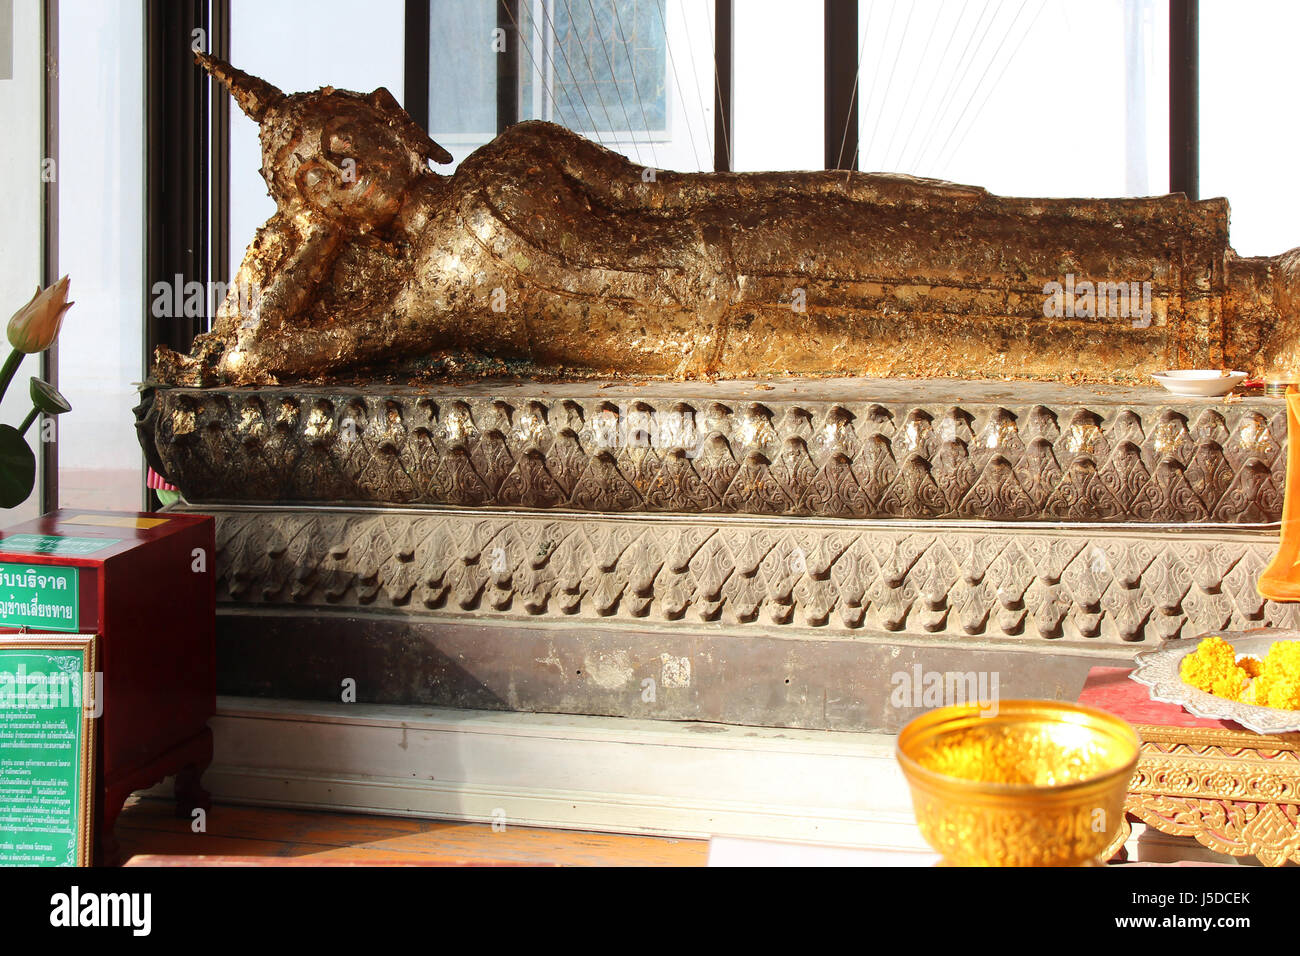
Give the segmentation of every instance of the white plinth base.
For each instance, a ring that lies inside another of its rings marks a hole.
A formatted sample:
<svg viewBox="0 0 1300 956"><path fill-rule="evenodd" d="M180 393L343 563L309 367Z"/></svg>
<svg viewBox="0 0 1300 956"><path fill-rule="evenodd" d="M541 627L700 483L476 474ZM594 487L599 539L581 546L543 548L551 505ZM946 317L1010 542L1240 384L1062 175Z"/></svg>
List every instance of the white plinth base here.
<svg viewBox="0 0 1300 956"><path fill-rule="evenodd" d="M894 736L592 717L222 697L212 726L217 753L203 783L219 802L360 812L527 826L715 839L714 864L793 861L807 850L749 842L758 840L871 850L820 859L823 863L929 865L937 860L915 826L907 786L894 756ZM1128 845L1131 860L1231 860L1200 847L1148 832L1138 823ZM170 790L160 785L154 795L167 796Z"/></svg>
<svg viewBox="0 0 1300 956"><path fill-rule="evenodd" d="M932 854L915 826L906 784L895 760L892 736L589 717L222 697L212 723L217 754L203 782L217 801L429 817L481 822L687 837L737 836Z"/></svg>

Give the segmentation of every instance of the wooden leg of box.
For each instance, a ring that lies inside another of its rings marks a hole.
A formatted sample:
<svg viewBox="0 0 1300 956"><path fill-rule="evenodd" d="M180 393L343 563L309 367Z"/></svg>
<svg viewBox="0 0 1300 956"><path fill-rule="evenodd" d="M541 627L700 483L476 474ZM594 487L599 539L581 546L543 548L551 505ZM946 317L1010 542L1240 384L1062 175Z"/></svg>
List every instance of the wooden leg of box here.
<svg viewBox="0 0 1300 956"><path fill-rule="evenodd" d="M191 820L195 809L208 810L211 805L210 794L201 787L201 777L211 763L213 755L212 731L205 725L198 734L146 765L104 784L100 790L99 827L95 865L104 866L119 866L119 848L114 833L115 824L126 800L134 792L151 787L168 776L175 776L176 813L180 817Z"/></svg>
<svg viewBox="0 0 1300 956"><path fill-rule="evenodd" d="M213 755L213 746L211 730L206 727L192 742L188 761L176 774L174 784L174 794L176 802L176 816L183 818L192 818L194 809L210 810L211 806L211 794L201 786L201 778L211 763Z"/></svg>
<svg viewBox="0 0 1300 956"><path fill-rule="evenodd" d="M95 866L114 867L120 865L120 847L115 836L115 824L130 791L122 792L117 788L105 788L102 799L94 858Z"/></svg>

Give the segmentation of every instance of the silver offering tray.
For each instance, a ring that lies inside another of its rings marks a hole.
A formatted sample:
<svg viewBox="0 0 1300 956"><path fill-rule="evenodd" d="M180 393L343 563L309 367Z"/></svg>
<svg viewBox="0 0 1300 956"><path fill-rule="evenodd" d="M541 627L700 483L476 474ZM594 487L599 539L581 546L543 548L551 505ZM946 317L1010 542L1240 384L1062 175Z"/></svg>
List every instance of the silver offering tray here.
<svg viewBox="0 0 1300 956"><path fill-rule="evenodd" d="M1260 734L1280 734L1300 731L1300 712L1246 704L1221 698L1195 688L1183 682L1180 675L1181 662L1186 655L1194 652L1202 639L1217 635L1234 647L1238 660L1245 656L1252 656L1262 660L1272 644L1279 641L1300 640L1300 629L1259 628L1246 631L1219 631L1207 632L1194 638L1169 642L1158 650L1140 654L1135 657L1136 670L1130 675L1132 679L1149 687L1153 700L1180 705L1195 716L1213 719L1230 720Z"/></svg>

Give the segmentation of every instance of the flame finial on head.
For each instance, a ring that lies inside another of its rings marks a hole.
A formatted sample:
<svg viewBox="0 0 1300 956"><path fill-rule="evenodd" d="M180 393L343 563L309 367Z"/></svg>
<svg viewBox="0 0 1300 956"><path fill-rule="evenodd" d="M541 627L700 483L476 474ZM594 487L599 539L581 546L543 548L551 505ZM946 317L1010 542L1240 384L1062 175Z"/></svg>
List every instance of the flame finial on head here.
<svg viewBox="0 0 1300 956"><path fill-rule="evenodd" d="M202 52L195 52L195 59L208 73L227 87L243 112L255 121L261 122L267 111L285 99L285 94L273 85L259 78L243 72L223 60Z"/></svg>

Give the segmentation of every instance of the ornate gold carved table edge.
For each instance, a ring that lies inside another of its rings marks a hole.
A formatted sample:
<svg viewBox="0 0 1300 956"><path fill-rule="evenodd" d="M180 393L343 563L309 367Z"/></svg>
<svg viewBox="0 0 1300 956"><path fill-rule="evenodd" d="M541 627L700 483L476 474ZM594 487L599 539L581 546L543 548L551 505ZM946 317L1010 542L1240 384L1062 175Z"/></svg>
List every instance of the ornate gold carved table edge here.
<svg viewBox="0 0 1300 956"><path fill-rule="evenodd" d="M1260 735L1231 722L1195 717L1176 705L1152 701L1147 688L1129 679L1128 668L1096 667L1090 672L1079 702L1110 711L1132 723L1142 742L1138 764L1125 804L1126 817L1115 839L1101 856L1108 861L1121 853L1136 820L1166 835L1189 836L1213 851L1236 857L1253 856L1266 866L1280 866L1289 861L1300 863L1300 734Z"/></svg>

